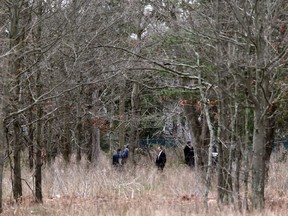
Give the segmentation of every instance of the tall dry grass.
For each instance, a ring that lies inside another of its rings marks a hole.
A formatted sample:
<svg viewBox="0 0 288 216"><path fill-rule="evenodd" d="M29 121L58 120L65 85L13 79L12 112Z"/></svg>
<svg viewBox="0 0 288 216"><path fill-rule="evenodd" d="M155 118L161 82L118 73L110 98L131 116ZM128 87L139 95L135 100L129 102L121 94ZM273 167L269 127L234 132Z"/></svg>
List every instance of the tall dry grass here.
<svg viewBox="0 0 288 216"><path fill-rule="evenodd" d="M33 188L33 174L23 167L23 197L21 205L13 203L12 194L10 173L6 170L3 182L4 186L4 210L3 215L67 215L71 216L78 215L84 216L107 215L123 216L152 215L173 215L248 215L287 215L288 205L287 195L288 189L288 178L287 163L283 161L279 162L279 154L274 153L270 169L270 176L267 183L266 194L266 206L265 211L253 214L246 211L237 211L231 206L219 206L216 202L216 175L213 181L213 187L209 196L209 213L205 212L203 201L204 185L203 178L200 174L180 163L174 152L167 152L168 162L162 174L155 168L154 163L147 158L142 158L138 166L134 169L131 164L127 164L124 170L118 171L112 168L110 158L103 154L98 165L93 167L84 160L78 165L72 161L69 165L65 165L60 157L50 167L45 165L43 168L43 204L35 204L32 194Z"/></svg>

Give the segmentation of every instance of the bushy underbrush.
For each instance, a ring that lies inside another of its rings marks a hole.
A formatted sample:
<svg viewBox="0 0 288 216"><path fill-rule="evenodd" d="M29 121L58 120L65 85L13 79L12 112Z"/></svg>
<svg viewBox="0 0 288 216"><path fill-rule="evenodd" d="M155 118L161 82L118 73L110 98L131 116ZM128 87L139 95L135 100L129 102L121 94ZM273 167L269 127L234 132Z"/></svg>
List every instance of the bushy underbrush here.
<svg viewBox="0 0 288 216"><path fill-rule="evenodd" d="M133 216L142 215L188 215L243 215L249 212L241 212L237 211L231 206L218 206L216 200L216 174L214 175L211 191L209 195L209 213L205 212L203 196L204 192L204 183L203 176L195 171L185 166L174 151L167 151L168 161L163 173L158 171L154 165L154 158L151 159L147 156L139 158L139 163L135 168L130 161L124 169L116 170L111 166L111 162L109 156L102 155L97 165L91 165L86 160L77 165L72 158L72 163L66 165L61 158L57 158L51 166L43 165L43 204L35 204L33 200L33 173L27 169L23 168L23 197L21 205L13 203L10 173L6 169L3 183L4 215L85 215L89 216L100 215L129 215ZM260 213L253 213L253 215L287 215L288 206L288 178L287 163L278 161L279 153L273 153L271 160L270 170L266 190L266 209Z"/></svg>

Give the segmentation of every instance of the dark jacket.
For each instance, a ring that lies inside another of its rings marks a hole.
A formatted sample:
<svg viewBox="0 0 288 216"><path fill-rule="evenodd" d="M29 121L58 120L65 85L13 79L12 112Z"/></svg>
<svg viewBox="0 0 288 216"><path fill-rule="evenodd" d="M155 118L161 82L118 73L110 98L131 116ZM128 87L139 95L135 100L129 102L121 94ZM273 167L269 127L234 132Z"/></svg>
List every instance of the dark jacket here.
<svg viewBox="0 0 288 216"><path fill-rule="evenodd" d="M184 153L185 163L190 166L194 166L195 165L194 150L194 149L191 145L191 147L187 145L186 145L184 149Z"/></svg>
<svg viewBox="0 0 288 216"><path fill-rule="evenodd" d="M128 158L129 153L129 149L127 148L125 148L122 153L121 157L124 158Z"/></svg>
<svg viewBox="0 0 288 216"><path fill-rule="evenodd" d="M120 164L119 161L121 157L122 156L118 153L115 153L113 156L112 160L112 164L115 166L118 166Z"/></svg>
<svg viewBox="0 0 288 216"><path fill-rule="evenodd" d="M129 153L129 149L126 147L123 151L121 155L122 161L121 162L123 166L126 162L127 162Z"/></svg>
<svg viewBox="0 0 288 216"><path fill-rule="evenodd" d="M160 153L161 154L157 156L156 161L156 163L155 161L157 167L159 168L157 169L163 170L165 166L166 160L166 155L164 151L163 151Z"/></svg>

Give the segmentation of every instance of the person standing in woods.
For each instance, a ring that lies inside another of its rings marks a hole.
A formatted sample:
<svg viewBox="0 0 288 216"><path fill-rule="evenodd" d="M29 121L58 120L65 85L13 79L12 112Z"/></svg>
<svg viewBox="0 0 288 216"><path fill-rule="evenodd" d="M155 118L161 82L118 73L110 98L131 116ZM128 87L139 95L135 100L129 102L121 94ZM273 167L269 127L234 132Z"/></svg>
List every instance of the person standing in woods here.
<svg viewBox="0 0 288 216"><path fill-rule="evenodd" d="M185 147L184 148L184 155L185 163L189 166L194 167L195 163L194 153L194 149L191 143L191 141L188 141Z"/></svg>
<svg viewBox="0 0 288 216"><path fill-rule="evenodd" d="M166 154L164 149L163 146L159 146L157 149L158 154L157 155L155 163L158 169L158 170L163 171L164 168L166 163Z"/></svg>
<svg viewBox="0 0 288 216"><path fill-rule="evenodd" d="M122 165L126 164L127 160L128 160L129 150L129 145L126 145L126 146L121 155L122 160L121 163Z"/></svg>
<svg viewBox="0 0 288 216"><path fill-rule="evenodd" d="M120 166L121 152L121 148L118 148L116 153L114 155L113 153L112 162L113 166L116 168Z"/></svg>

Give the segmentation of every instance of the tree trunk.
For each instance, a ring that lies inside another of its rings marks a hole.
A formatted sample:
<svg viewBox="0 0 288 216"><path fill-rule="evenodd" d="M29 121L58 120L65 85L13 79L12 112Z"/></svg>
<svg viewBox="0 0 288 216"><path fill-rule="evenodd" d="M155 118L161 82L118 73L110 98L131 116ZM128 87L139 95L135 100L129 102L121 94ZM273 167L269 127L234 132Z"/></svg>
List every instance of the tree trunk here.
<svg viewBox="0 0 288 216"><path fill-rule="evenodd" d="M140 103L139 88L139 84L137 83L133 83L133 87L131 95L131 108L132 112L131 121L131 130L130 139L131 153L132 151L131 157L134 165L136 165L136 161L137 163L135 156L135 150L138 144L139 138L139 130L138 130L140 122Z"/></svg>
<svg viewBox="0 0 288 216"><path fill-rule="evenodd" d="M42 195L42 165L43 165L41 157L42 149L42 120L41 120L43 113L42 107L41 103L36 105L37 111L37 118L38 120L36 124L36 140L35 138L36 146L35 165L35 198L37 203L41 203L43 202ZM41 77L41 71L39 70L36 75L36 93L38 97L41 95L42 88ZM38 34L40 33L41 35L41 29L38 29Z"/></svg>
<svg viewBox="0 0 288 216"><path fill-rule="evenodd" d="M241 205L240 186L240 173L242 157L240 147L240 143L236 143L235 150L235 169L234 174L235 172L234 183L234 201L236 209L241 209Z"/></svg>
<svg viewBox="0 0 288 216"><path fill-rule="evenodd" d="M52 123L53 119L50 119L46 124L46 130L45 128L46 133L44 132L45 135L47 140L45 148L46 150L47 155L45 156L47 156L46 160L47 158L47 163L50 167L52 160L53 144L53 136Z"/></svg>
<svg viewBox="0 0 288 216"><path fill-rule="evenodd" d="M34 134L33 124L29 124L28 129L28 151L29 167L30 171L32 171L34 167L34 145L33 141L34 139L34 135L33 132ZM28 121L29 123L32 122L32 110L29 110L29 114Z"/></svg>
<svg viewBox="0 0 288 216"><path fill-rule="evenodd" d="M82 137L83 129L81 119L81 117L77 117L80 119L78 119L77 128L76 143L76 160L78 164L81 160L81 150L82 142L83 138Z"/></svg>
<svg viewBox="0 0 288 216"><path fill-rule="evenodd" d="M203 102L204 100L203 106L204 112L206 117L207 123L209 130L210 139L208 151L208 155L207 170L205 180L205 189L204 200L206 211L208 211L208 197L210 189L211 184L212 166L212 156L213 146L216 141L215 131L214 130L211 120L209 112L209 109L207 105L207 99L204 94L202 87L200 87L201 98ZM201 86L201 76L199 76L199 83Z"/></svg>
<svg viewBox="0 0 288 216"><path fill-rule="evenodd" d="M83 92L84 90L82 85L79 90L77 104L77 119L76 126L77 124L76 131L76 161L79 163L81 160L81 151L83 139L83 127L82 123L83 118L82 105ZM81 72L78 73L80 73L79 78L79 83L81 84L83 81L83 77Z"/></svg>
<svg viewBox="0 0 288 216"><path fill-rule="evenodd" d="M111 108L110 109L109 126L109 152L111 153L113 150L115 140L114 125L115 107L114 103L111 103L110 106ZM111 95L114 96L114 89L112 89ZM113 101L112 97L111 100L112 101Z"/></svg>
<svg viewBox="0 0 288 216"><path fill-rule="evenodd" d="M244 190L243 207L244 211L248 210L248 203L249 179L249 145L250 141L249 138L250 134L248 124L249 126L249 111L248 107L249 107L248 99L246 98L245 118L244 129L245 133L244 138L244 145L242 149L242 153L244 157L243 164L244 169L243 178L244 186Z"/></svg>
<svg viewBox="0 0 288 216"><path fill-rule="evenodd" d="M3 209L3 204L2 206L3 200L3 196L2 198L3 192L3 173L5 154L5 148L6 134L5 119L7 112L6 114L6 109L7 103L6 105L7 98L6 98L8 94L7 93L7 88L6 83L7 85L6 78L7 75L4 71L2 78L3 83L1 84L0 93L0 214L2 213Z"/></svg>
<svg viewBox="0 0 288 216"><path fill-rule="evenodd" d="M10 55L9 64L9 71L11 76L16 78L11 82L16 86L9 86L14 89L10 96L11 100L10 101L12 107L17 111L19 104L19 97L20 87L19 78L19 74L21 70L21 58L19 58L21 43L22 38L19 27L20 18L19 16L21 8L19 2L14 2L14 5L10 9L11 15L9 37L10 41L10 49L15 51ZM20 156L20 149L21 151L20 142L19 131L20 129L18 116L15 116L13 126L14 133L13 154L13 193L14 199L18 202L22 195L21 169L20 162L21 161Z"/></svg>
<svg viewBox="0 0 288 216"><path fill-rule="evenodd" d="M252 175L252 205L253 209L263 209L264 207L264 198L265 176L265 133L266 129L265 126L264 121L261 117L261 112L256 109L254 113L254 123L253 142Z"/></svg>
<svg viewBox="0 0 288 216"><path fill-rule="evenodd" d="M126 133L126 116L125 111L126 97L126 88L125 84L122 88L121 92L122 92L120 96L119 107L119 147L124 148L124 147L126 140L125 141Z"/></svg>
<svg viewBox="0 0 288 216"><path fill-rule="evenodd" d="M76 160L78 164L81 160L81 150L83 147L83 119L83 113L82 108L83 104L84 92L84 87L82 84L84 80L82 70L77 71L77 76L78 82L81 86L79 88L77 103L77 119L76 126L77 124L76 133ZM73 10L73 14L71 15L72 25L72 35L74 43L73 48L74 46L75 52L76 53L80 52L79 51L79 44L77 40L77 36L76 34L77 30L75 28L77 25L77 16L79 15L78 10L82 7L79 7L78 3L80 2L77 0L73 0L72 5ZM74 64L78 59L76 58Z"/></svg>
<svg viewBox="0 0 288 216"><path fill-rule="evenodd" d="M231 202L232 198L232 180L230 170L231 172L231 159L230 161L231 155L231 149L230 143L223 143L226 138L228 138L224 135L228 132L225 133L223 130L220 130L219 137L224 140L218 143L218 164L217 166L218 180L217 184L218 188L218 199L217 197L218 202L222 203L223 204L228 204Z"/></svg>
<svg viewBox="0 0 288 216"><path fill-rule="evenodd" d="M233 136L236 134L231 133L235 128L235 123L233 124L234 117L232 109L230 109L230 104L234 102L228 97L230 93L227 87L230 86L233 81L230 77L229 72L230 72L227 68L223 69L223 65L224 51L225 49L230 50L230 44L222 41L221 39L217 41L216 49L217 57L216 55L217 75L217 82L219 91L217 93L219 104L218 114L219 116L217 124L219 126L218 130L218 134L220 141L218 144L218 164L217 168L218 176L217 201L222 204L230 204L233 200L233 180L231 175L232 167L232 162L234 158L232 158L232 154L234 149L232 149L232 143L235 144ZM216 25L216 29L220 32L224 28L226 28L226 26L222 24L227 17L226 15L222 15L224 3L225 1L221 0L217 0L214 5L217 12L215 15Z"/></svg>
<svg viewBox="0 0 288 216"><path fill-rule="evenodd" d="M203 113L201 116L201 134L200 139L201 145L200 154L201 154L200 158L202 159L201 163L202 167L202 169L206 171L205 168L208 164L208 159L207 161L209 149L210 143L210 139L211 139L210 135L211 135L209 130L208 121L207 117L205 113L204 106L203 109ZM209 117L210 119L210 121L212 121L211 117ZM208 110L210 109L207 106ZM212 125L212 122L211 123Z"/></svg>
<svg viewBox="0 0 288 216"><path fill-rule="evenodd" d="M0 123L1 124L0 127L0 139L2 140L0 146L0 215L3 211L3 204L2 206L3 200L3 175L4 159L4 154L5 156L4 151L5 153L4 143L5 138L4 130L2 130L3 123ZM1 122L3 122L2 119L2 115L1 118ZM4 139L2 139L2 137L4 134L4 138L3 136Z"/></svg>
<svg viewBox="0 0 288 216"><path fill-rule="evenodd" d="M91 134L91 142L90 146L91 150L91 161L93 165L96 165L99 159L100 153L100 149L101 133L100 129L101 123L101 119L99 111L100 104L99 101L99 90L94 90L91 97L93 106L93 113L90 114L90 118Z"/></svg>
<svg viewBox="0 0 288 216"><path fill-rule="evenodd" d="M35 198L37 203L41 203L43 202L42 191L42 161L41 156L43 144L42 146L42 124L43 126L42 119L43 111L42 104L37 103L36 107L37 111L37 118L38 120L36 124L36 147L35 168ZM35 56L38 60L42 59L41 45L42 31L42 22L41 22L43 11L43 7L42 0L40 0L37 4L37 14L38 20L37 27L35 33L35 38L36 44L39 49ZM38 98L41 96L42 92L43 85L41 79L41 69L39 65L36 68L38 69L36 73L36 94Z"/></svg>
<svg viewBox="0 0 288 216"><path fill-rule="evenodd" d="M22 196L22 188L21 169L21 149L19 133L20 129L18 123L18 119L17 117L14 123L14 136L13 155L13 165L14 163L13 172L13 194L14 198L18 203L18 200L20 200Z"/></svg>
<svg viewBox="0 0 288 216"><path fill-rule="evenodd" d="M229 119L228 113L227 109L229 108L223 104L227 104L224 99L223 99L221 103L220 104L221 113L219 119L219 125L223 125L222 126L219 132L219 135L221 142L218 143L218 164L217 168L218 176L218 201L224 204L228 204L231 203L232 199L232 188L233 190L232 182L231 169L232 165L231 144L231 140L229 139L229 135L230 133L228 129L228 125L231 119Z"/></svg>
<svg viewBox="0 0 288 216"><path fill-rule="evenodd" d="M139 88L139 84L137 83L133 83L132 91L131 96L131 124L130 139L131 155L132 161L135 167L137 162L135 156L135 150L137 146L139 139L139 132L140 116L140 103Z"/></svg>
<svg viewBox="0 0 288 216"><path fill-rule="evenodd" d="M77 119L76 126L77 124L76 131L76 160L78 164L81 160L81 151L83 139L83 124L82 120L83 120L82 104L83 93L84 89L83 86L80 86L77 103ZM81 84L83 81L83 77L81 72L78 73L80 73L79 78L79 83Z"/></svg>
<svg viewBox="0 0 288 216"><path fill-rule="evenodd" d="M265 51L267 51L266 46L267 46L265 36L264 29L263 29L265 20L266 10L266 5L256 0L255 5L255 34L256 63L255 74L255 81L254 98L252 98L255 107L254 110L254 119L253 142L252 181L252 206L254 210L259 210L263 209L265 204L264 200L265 178L265 161L266 135L268 123L267 118L266 107L268 106L267 99L271 95L269 91L270 87L269 81L269 69L262 69L267 66L265 62L266 62L266 55Z"/></svg>
<svg viewBox="0 0 288 216"><path fill-rule="evenodd" d="M238 113L238 106L239 106L237 101L232 101L229 103L234 103L234 108L229 109L231 114L230 121L231 132L230 139L231 146L230 149L229 160L229 164L230 166L228 170L229 174L229 178L231 179L230 190L230 198L229 202L233 202L236 209L240 209L240 179L240 167L241 159L240 142L237 141L238 129L237 119L239 118ZM238 94L237 93L237 84L235 88L234 86L234 95Z"/></svg>
<svg viewBox="0 0 288 216"><path fill-rule="evenodd" d="M195 156L195 170L198 170L202 165L203 158L202 157L201 150L202 148L200 139L201 133L201 126L199 121L198 120L198 114L200 114L196 111L195 106L196 101L192 101L191 103L184 104L184 113L188 123L188 127L190 132L191 138L191 143L193 144Z"/></svg>
<svg viewBox="0 0 288 216"><path fill-rule="evenodd" d="M2 193L3 195L3 170L4 164L5 146L5 135L4 118L3 103L3 99L1 96L0 101L1 99L0 110L0 114L1 112L0 119L0 141L1 139L0 148L0 213L2 213L3 209L2 204L3 198Z"/></svg>
<svg viewBox="0 0 288 216"><path fill-rule="evenodd" d="M42 191L42 165L43 165L41 157L42 149L42 121L40 120L37 121L36 132L36 148L35 167L35 198L37 203L41 203L43 202ZM37 118L40 119L41 119L42 115L42 108L40 104L38 104L37 107ZM39 86L40 86L40 73L37 77L37 82ZM37 89L38 95L40 92L42 87L38 87L38 91Z"/></svg>
<svg viewBox="0 0 288 216"><path fill-rule="evenodd" d="M265 153L265 178L266 182L268 180L269 168L270 157L273 149L275 134L275 127L276 121L275 112L277 108L278 107L274 104L272 104L269 109L267 118L269 119L268 122L268 126L266 130L266 134Z"/></svg>
<svg viewBox="0 0 288 216"><path fill-rule="evenodd" d="M91 128L91 161L93 165L96 165L99 158L100 152L100 130L98 126L92 123Z"/></svg>

